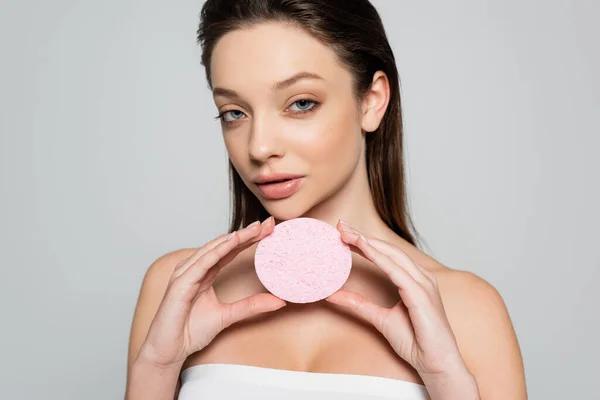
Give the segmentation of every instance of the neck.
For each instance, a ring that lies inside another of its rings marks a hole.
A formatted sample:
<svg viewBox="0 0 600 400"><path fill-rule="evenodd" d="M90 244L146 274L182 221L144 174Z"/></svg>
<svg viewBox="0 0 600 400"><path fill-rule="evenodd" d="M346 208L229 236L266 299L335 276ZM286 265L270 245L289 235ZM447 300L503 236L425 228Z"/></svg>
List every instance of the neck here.
<svg viewBox="0 0 600 400"><path fill-rule="evenodd" d="M428 257L417 248L395 233L382 219L376 209L374 200L370 190L366 168L365 161L361 160L341 189L336 190L334 194L325 199L305 213L302 216L321 220L335 227L340 219L364 233L392 243L398 246L412 258L420 261L422 265L435 264L434 260Z"/></svg>
<svg viewBox="0 0 600 400"><path fill-rule="evenodd" d="M335 227L339 219L341 219L353 227L367 234L379 237L385 240L392 240L397 241L399 237L387 225L380 216L376 209L370 189L364 156L352 173L348 181L345 182L343 186L332 195L308 211L304 216L318 219L328 223Z"/></svg>

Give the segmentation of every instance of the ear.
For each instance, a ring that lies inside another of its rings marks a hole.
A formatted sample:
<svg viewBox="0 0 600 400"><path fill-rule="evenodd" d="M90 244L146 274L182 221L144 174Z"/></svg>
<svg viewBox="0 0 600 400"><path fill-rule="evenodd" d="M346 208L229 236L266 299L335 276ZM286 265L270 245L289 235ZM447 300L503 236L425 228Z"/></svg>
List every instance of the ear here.
<svg viewBox="0 0 600 400"><path fill-rule="evenodd" d="M362 118L361 122L362 128L365 132L374 132L379 126L387 108L389 101L390 94L389 83L386 74L382 71L378 71L374 74L372 83L370 88L363 99L362 108Z"/></svg>

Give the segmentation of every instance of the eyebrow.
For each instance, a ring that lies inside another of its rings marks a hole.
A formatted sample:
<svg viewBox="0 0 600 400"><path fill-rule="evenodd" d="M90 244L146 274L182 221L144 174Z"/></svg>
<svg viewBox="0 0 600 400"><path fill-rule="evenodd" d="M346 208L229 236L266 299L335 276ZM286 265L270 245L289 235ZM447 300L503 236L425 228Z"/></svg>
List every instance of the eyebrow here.
<svg viewBox="0 0 600 400"><path fill-rule="evenodd" d="M300 72L282 81L276 83L272 86L272 90L279 91L287 88L297 83L298 81L308 79L321 80L325 80L321 76L315 73L307 72ZM232 90L219 87L215 87L213 90L213 96L223 96L232 98L236 98L240 99L241 97L238 93Z"/></svg>

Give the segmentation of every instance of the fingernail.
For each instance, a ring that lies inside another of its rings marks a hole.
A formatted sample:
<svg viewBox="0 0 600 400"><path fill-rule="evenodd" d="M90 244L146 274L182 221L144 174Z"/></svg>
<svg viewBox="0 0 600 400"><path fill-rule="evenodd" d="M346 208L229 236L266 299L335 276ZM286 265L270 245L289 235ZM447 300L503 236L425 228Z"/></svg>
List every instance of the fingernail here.
<svg viewBox="0 0 600 400"><path fill-rule="evenodd" d="M360 234L360 237L365 243L370 244L370 243L364 235Z"/></svg>
<svg viewBox="0 0 600 400"><path fill-rule="evenodd" d="M348 224L341 220L340 219L341 224L341 228L345 231L348 232L353 233L354 231Z"/></svg>
<svg viewBox="0 0 600 400"><path fill-rule="evenodd" d="M258 220L252 223L253 224L248 225L248 227L252 227L257 225L261 222Z"/></svg>
<svg viewBox="0 0 600 400"><path fill-rule="evenodd" d="M270 223L271 220L274 220L274 218L275 217L271 216L270 217L266 219L263 223L265 225L269 223Z"/></svg>
<svg viewBox="0 0 600 400"><path fill-rule="evenodd" d="M234 232L230 233L226 238L226 241L228 241L234 238L236 233Z"/></svg>

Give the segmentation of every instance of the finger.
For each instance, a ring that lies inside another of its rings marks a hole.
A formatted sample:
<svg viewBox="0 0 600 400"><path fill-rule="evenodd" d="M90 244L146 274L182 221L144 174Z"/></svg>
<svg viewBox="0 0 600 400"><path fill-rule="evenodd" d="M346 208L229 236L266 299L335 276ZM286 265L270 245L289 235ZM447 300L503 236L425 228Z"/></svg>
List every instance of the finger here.
<svg viewBox="0 0 600 400"><path fill-rule="evenodd" d="M262 293L243 299L239 300L230 304L225 304L222 316L222 325L224 329L235 323L259 314L267 312L275 311L287 305L285 301L269 293Z"/></svg>
<svg viewBox="0 0 600 400"><path fill-rule="evenodd" d="M194 264L189 267L186 271L182 273L178 279L190 285L196 284L202 280L210 269L216 265L220 260L237 246L240 244L240 237L237 232L233 232L229 239L219 244L205 254Z"/></svg>
<svg viewBox="0 0 600 400"><path fill-rule="evenodd" d="M404 269L399 266L387 256L374 247L362 236L357 235L347 231L343 231L341 235L342 239L346 242L353 245L362 251L365 256L383 271L398 288L403 291L409 293L414 293L419 285L415 279Z"/></svg>
<svg viewBox="0 0 600 400"><path fill-rule="evenodd" d="M269 218L263 222L263 227L261 233L257 236L252 238L243 244L240 244L226 255L207 271L205 275L202 279L202 283L199 291L205 290L213 284L216 277L222 268L232 261L238 254L262 239L268 235L273 231L275 224L273 219Z"/></svg>
<svg viewBox="0 0 600 400"><path fill-rule="evenodd" d="M403 268L418 282L422 284L427 283L425 282L431 283L430 279L419 266L417 266L409 256L400 249L391 244L387 243L376 238L368 237L367 235L367 239L373 247L374 247L394 261L399 267Z"/></svg>
<svg viewBox="0 0 600 400"><path fill-rule="evenodd" d="M226 241L231 234L232 233L222 235L200 247L187 261L177 268L175 270L173 274L175 278L184 274L189 268L200 260L207 253ZM240 230L233 232L240 237L240 243L244 243L260 234L262 229L259 220Z"/></svg>
<svg viewBox="0 0 600 400"><path fill-rule="evenodd" d="M418 282L422 284L427 283L435 283L435 278L432 273L426 270L415 262L401 249L397 246L393 244L370 235L367 235L355 228L350 227L342 222L340 223L341 229L342 229L359 236L360 235L365 236L371 245L387 256L401 267L408 271L409 274Z"/></svg>
<svg viewBox="0 0 600 400"><path fill-rule="evenodd" d="M216 266L214 267L209 269L205 274L201 281L200 287L199 287L197 291L196 296L198 296L212 286L215 281L217 276L221 269Z"/></svg>
<svg viewBox="0 0 600 400"><path fill-rule="evenodd" d="M180 275L209 251L213 249L220 244L227 240L231 233L226 233L208 242L202 246L184 263L177 269L177 275ZM256 234L257 232L256 226L259 226L259 220L248 226L236 232L241 235Z"/></svg>
<svg viewBox="0 0 600 400"><path fill-rule="evenodd" d="M344 307L356 315L362 318L374 326L378 330L383 333L385 329L385 322L388 315L388 309L378 306L357 293L343 289L324 299L329 302Z"/></svg>
<svg viewBox="0 0 600 400"><path fill-rule="evenodd" d="M259 236L264 226L266 226L267 232L272 231L274 224L274 220L271 216L261 224L254 226L251 232L244 237L241 231L232 233L230 239L219 244L205 254L194 264L187 269L181 276L186 276L185 279L191 283L196 283L203 279L209 269L216 266L220 261L219 268L225 265L223 261L229 254L235 250L237 246L248 244L250 240ZM233 254L234 257L238 254Z"/></svg>
<svg viewBox="0 0 600 400"><path fill-rule="evenodd" d="M275 225L274 219L270 217L261 224L262 227L261 230L257 236L251 237L245 242L241 242L237 247L228 254L218 263L220 267L224 266L233 260L238 254L256 243L273 232Z"/></svg>
<svg viewBox="0 0 600 400"><path fill-rule="evenodd" d="M189 267L195 263L205 254L210 250L227 240L232 233L225 233L199 247L190 257L184 260L177 265L173 271L172 278L175 278L182 275Z"/></svg>
<svg viewBox="0 0 600 400"><path fill-rule="evenodd" d="M340 219L337 224L336 227L340 233L341 236L344 232L348 232L348 230L342 228L347 227L347 224L346 224ZM361 250L351 243L346 242L346 244L347 244L351 247L352 251L360 255L365 258L367 258L362 252Z"/></svg>
<svg viewBox="0 0 600 400"><path fill-rule="evenodd" d="M437 278L432 272L426 269L416 262L404 251L397 246L394 245L376 238L371 238L367 236L369 242L383 253L387 255L399 265L407 270L415 280L422 284L429 284L435 286L437 285Z"/></svg>

